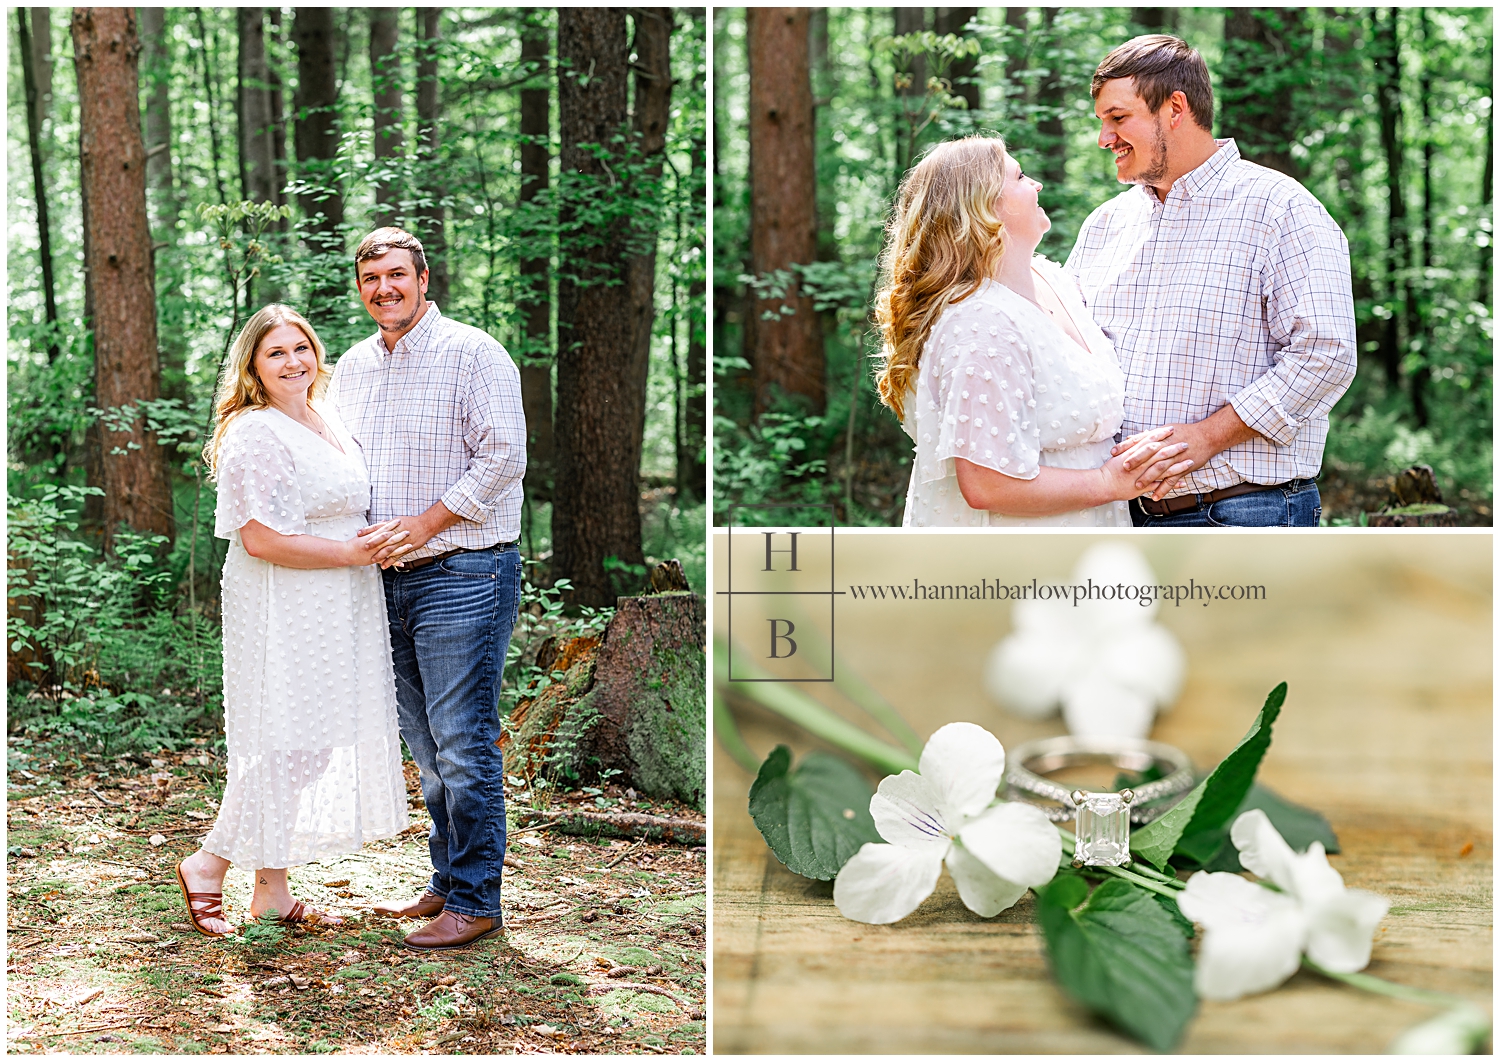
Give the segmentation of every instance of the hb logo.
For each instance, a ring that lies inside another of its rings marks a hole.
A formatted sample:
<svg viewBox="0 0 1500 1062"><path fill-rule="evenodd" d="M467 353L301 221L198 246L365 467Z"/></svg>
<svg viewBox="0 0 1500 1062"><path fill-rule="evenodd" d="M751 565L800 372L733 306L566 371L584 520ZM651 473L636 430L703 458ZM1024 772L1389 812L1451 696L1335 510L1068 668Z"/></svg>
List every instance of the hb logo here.
<svg viewBox="0 0 1500 1062"><path fill-rule="evenodd" d="M727 534L715 539L716 569L725 572L725 589L718 591L724 607L726 641L719 643L728 656L728 678L732 681L832 681L833 606L836 595L833 564L834 514L831 506L732 506ZM796 529L778 526L784 520Z"/></svg>

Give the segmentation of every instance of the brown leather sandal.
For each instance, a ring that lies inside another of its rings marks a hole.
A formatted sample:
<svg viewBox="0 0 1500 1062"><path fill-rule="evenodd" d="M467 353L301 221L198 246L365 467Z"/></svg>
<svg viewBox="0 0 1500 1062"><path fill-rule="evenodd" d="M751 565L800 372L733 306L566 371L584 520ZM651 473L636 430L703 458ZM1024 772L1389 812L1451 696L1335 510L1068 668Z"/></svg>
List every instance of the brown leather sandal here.
<svg viewBox="0 0 1500 1062"><path fill-rule="evenodd" d="M279 919L279 924L290 926L303 925L342 925L343 919L336 916L327 915L315 908L309 908L301 901L294 901L292 908L287 914Z"/></svg>
<svg viewBox="0 0 1500 1062"><path fill-rule="evenodd" d="M217 939L225 937L228 933L214 932L201 925L200 919L215 919L227 922L223 909L223 892L190 892L187 887L180 863L176 866L176 876L187 906L190 921L196 931L203 935Z"/></svg>

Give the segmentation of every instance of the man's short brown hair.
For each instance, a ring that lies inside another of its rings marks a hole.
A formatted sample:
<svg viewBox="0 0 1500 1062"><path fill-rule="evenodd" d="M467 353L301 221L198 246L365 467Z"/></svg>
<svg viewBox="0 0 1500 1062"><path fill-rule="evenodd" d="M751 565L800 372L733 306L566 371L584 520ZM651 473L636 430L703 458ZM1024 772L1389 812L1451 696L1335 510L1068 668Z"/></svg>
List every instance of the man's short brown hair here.
<svg viewBox="0 0 1500 1062"><path fill-rule="evenodd" d="M406 249L411 255L415 271L418 277L428 269L424 251L421 242L414 236L401 229L393 227L386 227L375 230L364 238L359 245L355 257L356 280L359 280L359 267L366 260L377 258L394 249Z"/></svg>
<svg viewBox="0 0 1500 1062"><path fill-rule="evenodd" d="M1174 91L1182 91L1195 122L1207 131L1212 131L1213 97L1209 73L1202 56L1184 41L1176 37L1162 34L1150 34L1136 37L1112 50L1098 67L1092 79L1091 94L1096 101L1105 81L1133 77L1136 91L1153 113L1158 112Z"/></svg>

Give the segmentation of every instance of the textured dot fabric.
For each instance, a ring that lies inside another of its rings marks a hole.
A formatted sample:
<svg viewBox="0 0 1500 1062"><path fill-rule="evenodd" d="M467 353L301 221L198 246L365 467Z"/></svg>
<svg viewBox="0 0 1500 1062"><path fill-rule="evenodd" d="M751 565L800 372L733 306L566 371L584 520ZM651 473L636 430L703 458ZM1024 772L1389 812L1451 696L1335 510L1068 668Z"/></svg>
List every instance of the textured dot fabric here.
<svg viewBox="0 0 1500 1062"><path fill-rule="evenodd" d="M903 523L907 526L1131 526L1127 504L1121 502L1045 517L1012 517L968 507L959 488L954 461L956 457L1021 480L1035 479L1041 466L1094 470L1107 462L1123 413L1124 381L1111 344L1087 314L1075 283L1055 264L1039 256L1032 261L1035 280L1054 290L1088 347L1081 347L1037 305L997 281L987 280L970 296L947 307L933 326L921 355L914 390L907 395L904 429L914 442L914 461Z"/></svg>
<svg viewBox="0 0 1500 1062"><path fill-rule="evenodd" d="M202 847L246 869L283 868L358 850L366 841L395 835L408 826L389 638L381 577L375 566L299 570L252 558L240 542L239 529L253 519L283 534L348 540L366 523L370 484L363 457L327 403L314 406L343 448L342 453L311 430L272 408L242 413L227 429L219 457L216 535L231 540L222 578L224 685L228 780L217 821Z"/></svg>
<svg viewBox="0 0 1500 1062"><path fill-rule="evenodd" d="M1084 223L1066 266L1079 281L1091 314L1116 347L1126 377L1125 435L1173 423L1197 423L1229 404L1258 437L1221 452L1183 478L1171 496L1208 492L1246 482L1269 485L1318 475L1329 427L1328 412L1352 383L1356 366L1355 325L1348 242L1320 202L1292 178L1242 159L1233 139L1222 139L1214 156L1173 183L1164 202L1144 186L1134 186L1097 208Z"/></svg>

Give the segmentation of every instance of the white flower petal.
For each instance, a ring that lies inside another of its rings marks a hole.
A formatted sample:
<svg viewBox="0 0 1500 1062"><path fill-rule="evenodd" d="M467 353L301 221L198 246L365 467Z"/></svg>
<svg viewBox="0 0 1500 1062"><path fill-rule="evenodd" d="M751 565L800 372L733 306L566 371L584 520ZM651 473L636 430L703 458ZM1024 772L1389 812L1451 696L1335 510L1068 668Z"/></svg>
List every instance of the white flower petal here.
<svg viewBox="0 0 1500 1062"><path fill-rule="evenodd" d="M937 798L924 778L909 770L883 779L871 800L870 809L877 831L887 842L913 849L934 847L944 851L949 843L948 828L937 808Z"/></svg>
<svg viewBox="0 0 1500 1062"><path fill-rule="evenodd" d="M1013 714L1025 718L1040 719L1054 715L1060 701L1064 682L1079 665L1079 642L1070 634L1059 634L1043 631L1019 630L999 643L991 653L986 665L985 686L991 697Z"/></svg>
<svg viewBox="0 0 1500 1062"><path fill-rule="evenodd" d="M1119 588L1154 586L1157 580L1143 553L1135 546L1116 541L1108 541L1091 546L1081 557L1074 569L1073 583L1087 585L1090 580L1101 588L1107 586L1116 589L1115 600L1089 600L1079 607L1080 615L1100 632L1118 632L1124 627L1149 623L1159 608L1159 603L1153 599L1146 606L1119 593Z"/></svg>
<svg viewBox="0 0 1500 1062"><path fill-rule="evenodd" d="M1313 842L1306 853L1299 855L1295 853L1259 808L1240 815L1231 828L1231 840L1239 851L1241 864L1259 877L1268 879L1304 904L1315 904L1337 896L1343 891L1342 877L1328 863L1321 842Z"/></svg>
<svg viewBox="0 0 1500 1062"><path fill-rule="evenodd" d="M1463 1004L1406 1030L1386 1048L1386 1054L1466 1055L1478 1052L1490 1036L1490 1020L1485 1012L1469 1004Z"/></svg>
<svg viewBox="0 0 1500 1062"><path fill-rule="evenodd" d="M874 924L888 924L899 920L914 911L933 891L941 872L944 852L934 848L915 850L896 845L867 843L843 867L835 880L833 898L839 912L852 920Z"/></svg>
<svg viewBox="0 0 1500 1062"><path fill-rule="evenodd" d="M1156 624L1122 629L1103 639L1099 646L1096 664L1098 670L1145 697L1155 705L1158 711L1168 708L1178 698L1185 673L1186 659L1181 645L1170 631Z"/></svg>
<svg viewBox="0 0 1500 1062"><path fill-rule="evenodd" d="M1374 932L1391 905L1385 898L1362 889L1344 889L1338 895L1304 907L1308 925L1307 954L1314 962L1334 972L1349 973L1361 970L1369 963Z"/></svg>
<svg viewBox="0 0 1500 1062"><path fill-rule="evenodd" d="M1184 915L1204 928L1195 971L1195 990L1202 999L1225 1001L1275 988L1298 970L1306 929L1304 916L1295 900L1232 874L1199 872L1191 877L1176 900Z"/></svg>
<svg viewBox="0 0 1500 1062"><path fill-rule="evenodd" d="M990 918L1011 906L1026 893L1027 888L996 875L962 846L956 845L950 849L945 861L965 905L981 917Z"/></svg>
<svg viewBox="0 0 1500 1062"><path fill-rule="evenodd" d="M1072 735L1143 738L1148 735L1155 712L1152 702L1139 692L1125 686L1098 670L1092 670L1075 677L1063 690L1063 715L1069 731Z"/></svg>
<svg viewBox="0 0 1500 1062"><path fill-rule="evenodd" d="M943 726L930 736L920 756L919 765L921 776L937 800L937 809L952 827L957 827L961 819L977 815L994 800L1004 774L1005 752L1000 742L986 730L972 723L957 722Z"/></svg>
<svg viewBox="0 0 1500 1062"><path fill-rule="evenodd" d="M959 836L964 848L994 873L1007 880L1026 887L1033 887L1048 883L1056 873L1062 852L1061 839L1055 827L1039 809L1024 803L1010 802L997 805L964 826Z"/></svg>

